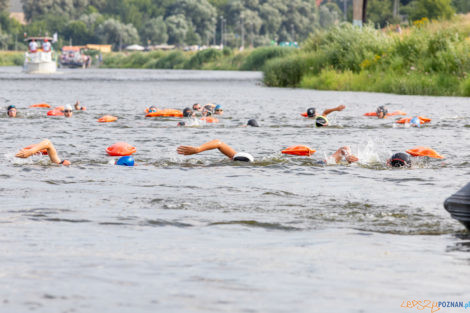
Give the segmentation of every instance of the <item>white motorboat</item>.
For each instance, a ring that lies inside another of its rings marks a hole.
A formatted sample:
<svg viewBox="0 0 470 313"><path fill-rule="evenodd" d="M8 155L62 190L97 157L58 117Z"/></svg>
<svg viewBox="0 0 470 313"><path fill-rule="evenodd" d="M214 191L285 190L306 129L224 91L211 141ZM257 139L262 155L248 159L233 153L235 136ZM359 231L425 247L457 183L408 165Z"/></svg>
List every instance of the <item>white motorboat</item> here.
<svg viewBox="0 0 470 313"><path fill-rule="evenodd" d="M51 73L55 73L57 68L56 59L55 54L47 43L53 38L47 37L28 37L26 40L30 48L28 52L25 53L25 59L23 69L24 72L29 73L39 73L44 74ZM36 44L31 45L31 42L35 42ZM49 48L45 48L49 46Z"/></svg>

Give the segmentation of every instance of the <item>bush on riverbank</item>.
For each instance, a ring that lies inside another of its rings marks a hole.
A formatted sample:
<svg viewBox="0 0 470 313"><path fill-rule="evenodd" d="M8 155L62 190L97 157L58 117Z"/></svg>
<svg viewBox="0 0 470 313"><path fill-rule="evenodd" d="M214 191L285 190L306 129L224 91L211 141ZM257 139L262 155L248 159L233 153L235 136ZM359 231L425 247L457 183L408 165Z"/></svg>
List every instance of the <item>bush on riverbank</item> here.
<svg viewBox="0 0 470 313"><path fill-rule="evenodd" d="M467 74L470 70L470 21L461 17L455 21L440 23L423 20L401 33L388 33L368 27L358 28L345 23L328 31L315 34L306 42L302 50L288 56L270 60L264 68L264 82L269 86L310 88L328 90L372 91L403 94L448 95L468 96L470 92L470 83L467 78Z"/></svg>
<svg viewBox="0 0 470 313"><path fill-rule="evenodd" d="M23 52L11 51L2 51L0 54L0 66L19 66L23 65L24 61L24 54Z"/></svg>

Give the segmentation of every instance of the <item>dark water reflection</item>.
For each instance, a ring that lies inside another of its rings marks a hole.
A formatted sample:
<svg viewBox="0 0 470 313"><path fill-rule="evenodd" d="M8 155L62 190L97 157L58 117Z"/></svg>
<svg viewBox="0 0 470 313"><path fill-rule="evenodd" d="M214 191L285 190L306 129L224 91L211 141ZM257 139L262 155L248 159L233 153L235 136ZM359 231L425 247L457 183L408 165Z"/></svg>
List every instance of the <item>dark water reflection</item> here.
<svg viewBox="0 0 470 313"><path fill-rule="evenodd" d="M272 312L358 312L399 311L403 300L465 301L470 294L463 289L467 274L468 240L462 226L451 219L442 206L443 200L468 182L469 167L467 146L470 107L466 98L417 97L377 94L266 88L259 83L260 73L114 70L65 71L57 75L31 76L20 73L18 68L0 68L0 105L3 113L8 105L15 104L20 114L16 120L0 116L3 169L0 173L0 233L2 263L0 295L6 311L79 312L187 312L227 311ZM194 103L221 103L226 113L220 124L184 128L176 127L177 118L145 119L143 112L150 104L181 109ZM198 145L215 137L227 142L237 150L251 152L257 161L250 165L227 161L215 151L189 157L177 156L176 147L181 144ZM392 152L404 151L417 145L431 146L446 157L445 161L417 160L412 169L390 170L384 162ZM73 166L67 168L51 165L43 156L21 161L13 157L16 150L47 137L56 145L61 156L72 160ZM380 120L363 117L363 113L374 110L378 105L432 118L431 125L418 129L394 127L393 119ZM348 109L331 117L334 128L317 129L298 114L313 105L320 110L344 103ZM137 147L135 168L116 167L104 148L117 141L127 141ZM77 98L89 109L85 112L76 112L71 119L45 117L46 109L27 109L31 103L46 102L54 106L73 103ZM317 163L343 145L350 145L362 162L349 166L322 166ZM310 158L284 156L279 151L293 144L306 144L318 151ZM95 121L105 113L119 117L116 123L100 124ZM260 128L239 127L251 118L259 120Z"/></svg>

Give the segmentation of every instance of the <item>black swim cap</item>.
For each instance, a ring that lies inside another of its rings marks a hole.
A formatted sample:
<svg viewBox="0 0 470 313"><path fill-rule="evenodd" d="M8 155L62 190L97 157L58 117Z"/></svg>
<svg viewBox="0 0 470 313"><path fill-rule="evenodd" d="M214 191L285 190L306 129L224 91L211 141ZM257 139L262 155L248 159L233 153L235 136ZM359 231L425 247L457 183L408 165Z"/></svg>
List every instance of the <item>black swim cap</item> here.
<svg viewBox="0 0 470 313"><path fill-rule="evenodd" d="M328 122L328 121L325 117L321 116L319 116L315 119L315 123L317 127L320 127L327 126Z"/></svg>
<svg viewBox="0 0 470 313"><path fill-rule="evenodd" d="M398 167L411 166L411 159L409 155L409 154L401 152L399 153L397 153L393 154L387 162L390 166L394 167Z"/></svg>
<svg viewBox="0 0 470 313"><path fill-rule="evenodd" d="M379 106L376 111L377 115L381 112L383 113L383 117L385 117L388 112L388 110L383 106Z"/></svg>
<svg viewBox="0 0 470 313"><path fill-rule="evenodd" d="M249 121L248 119L247 125L250 126L255 127L259 127L259 126L258 122L254 119L250 119Z"/></svg>
<svg viewBox="0 0 470 313"><path fill-rule="evenodd" d="M310 117L314 117L316 113L316 109L312 107L310 108L308 108L307 111L307 116Z"/></svg>
<svg viewBox="0 0 470 313"><path fill-rule="evenodd" d="M190 108L189 108L188 107L184 109L183 112L183 117L191 117L193 112Z"/></svg>

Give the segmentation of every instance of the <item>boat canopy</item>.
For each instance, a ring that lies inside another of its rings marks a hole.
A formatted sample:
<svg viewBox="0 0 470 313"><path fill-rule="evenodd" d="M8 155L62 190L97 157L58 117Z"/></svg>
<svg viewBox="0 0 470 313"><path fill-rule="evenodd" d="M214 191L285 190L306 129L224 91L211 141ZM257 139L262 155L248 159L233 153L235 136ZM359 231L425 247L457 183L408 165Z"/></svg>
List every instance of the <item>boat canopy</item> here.
<svg viewBox="0 0 470 313"><path fill-rule="evenodd" d="M54 39L51 37L46 36L44 37L29 37L25 38L25 41L29 41L28 42L33 40L38 41L44 41L46 38L48 41L52 41Z"/></svg>

